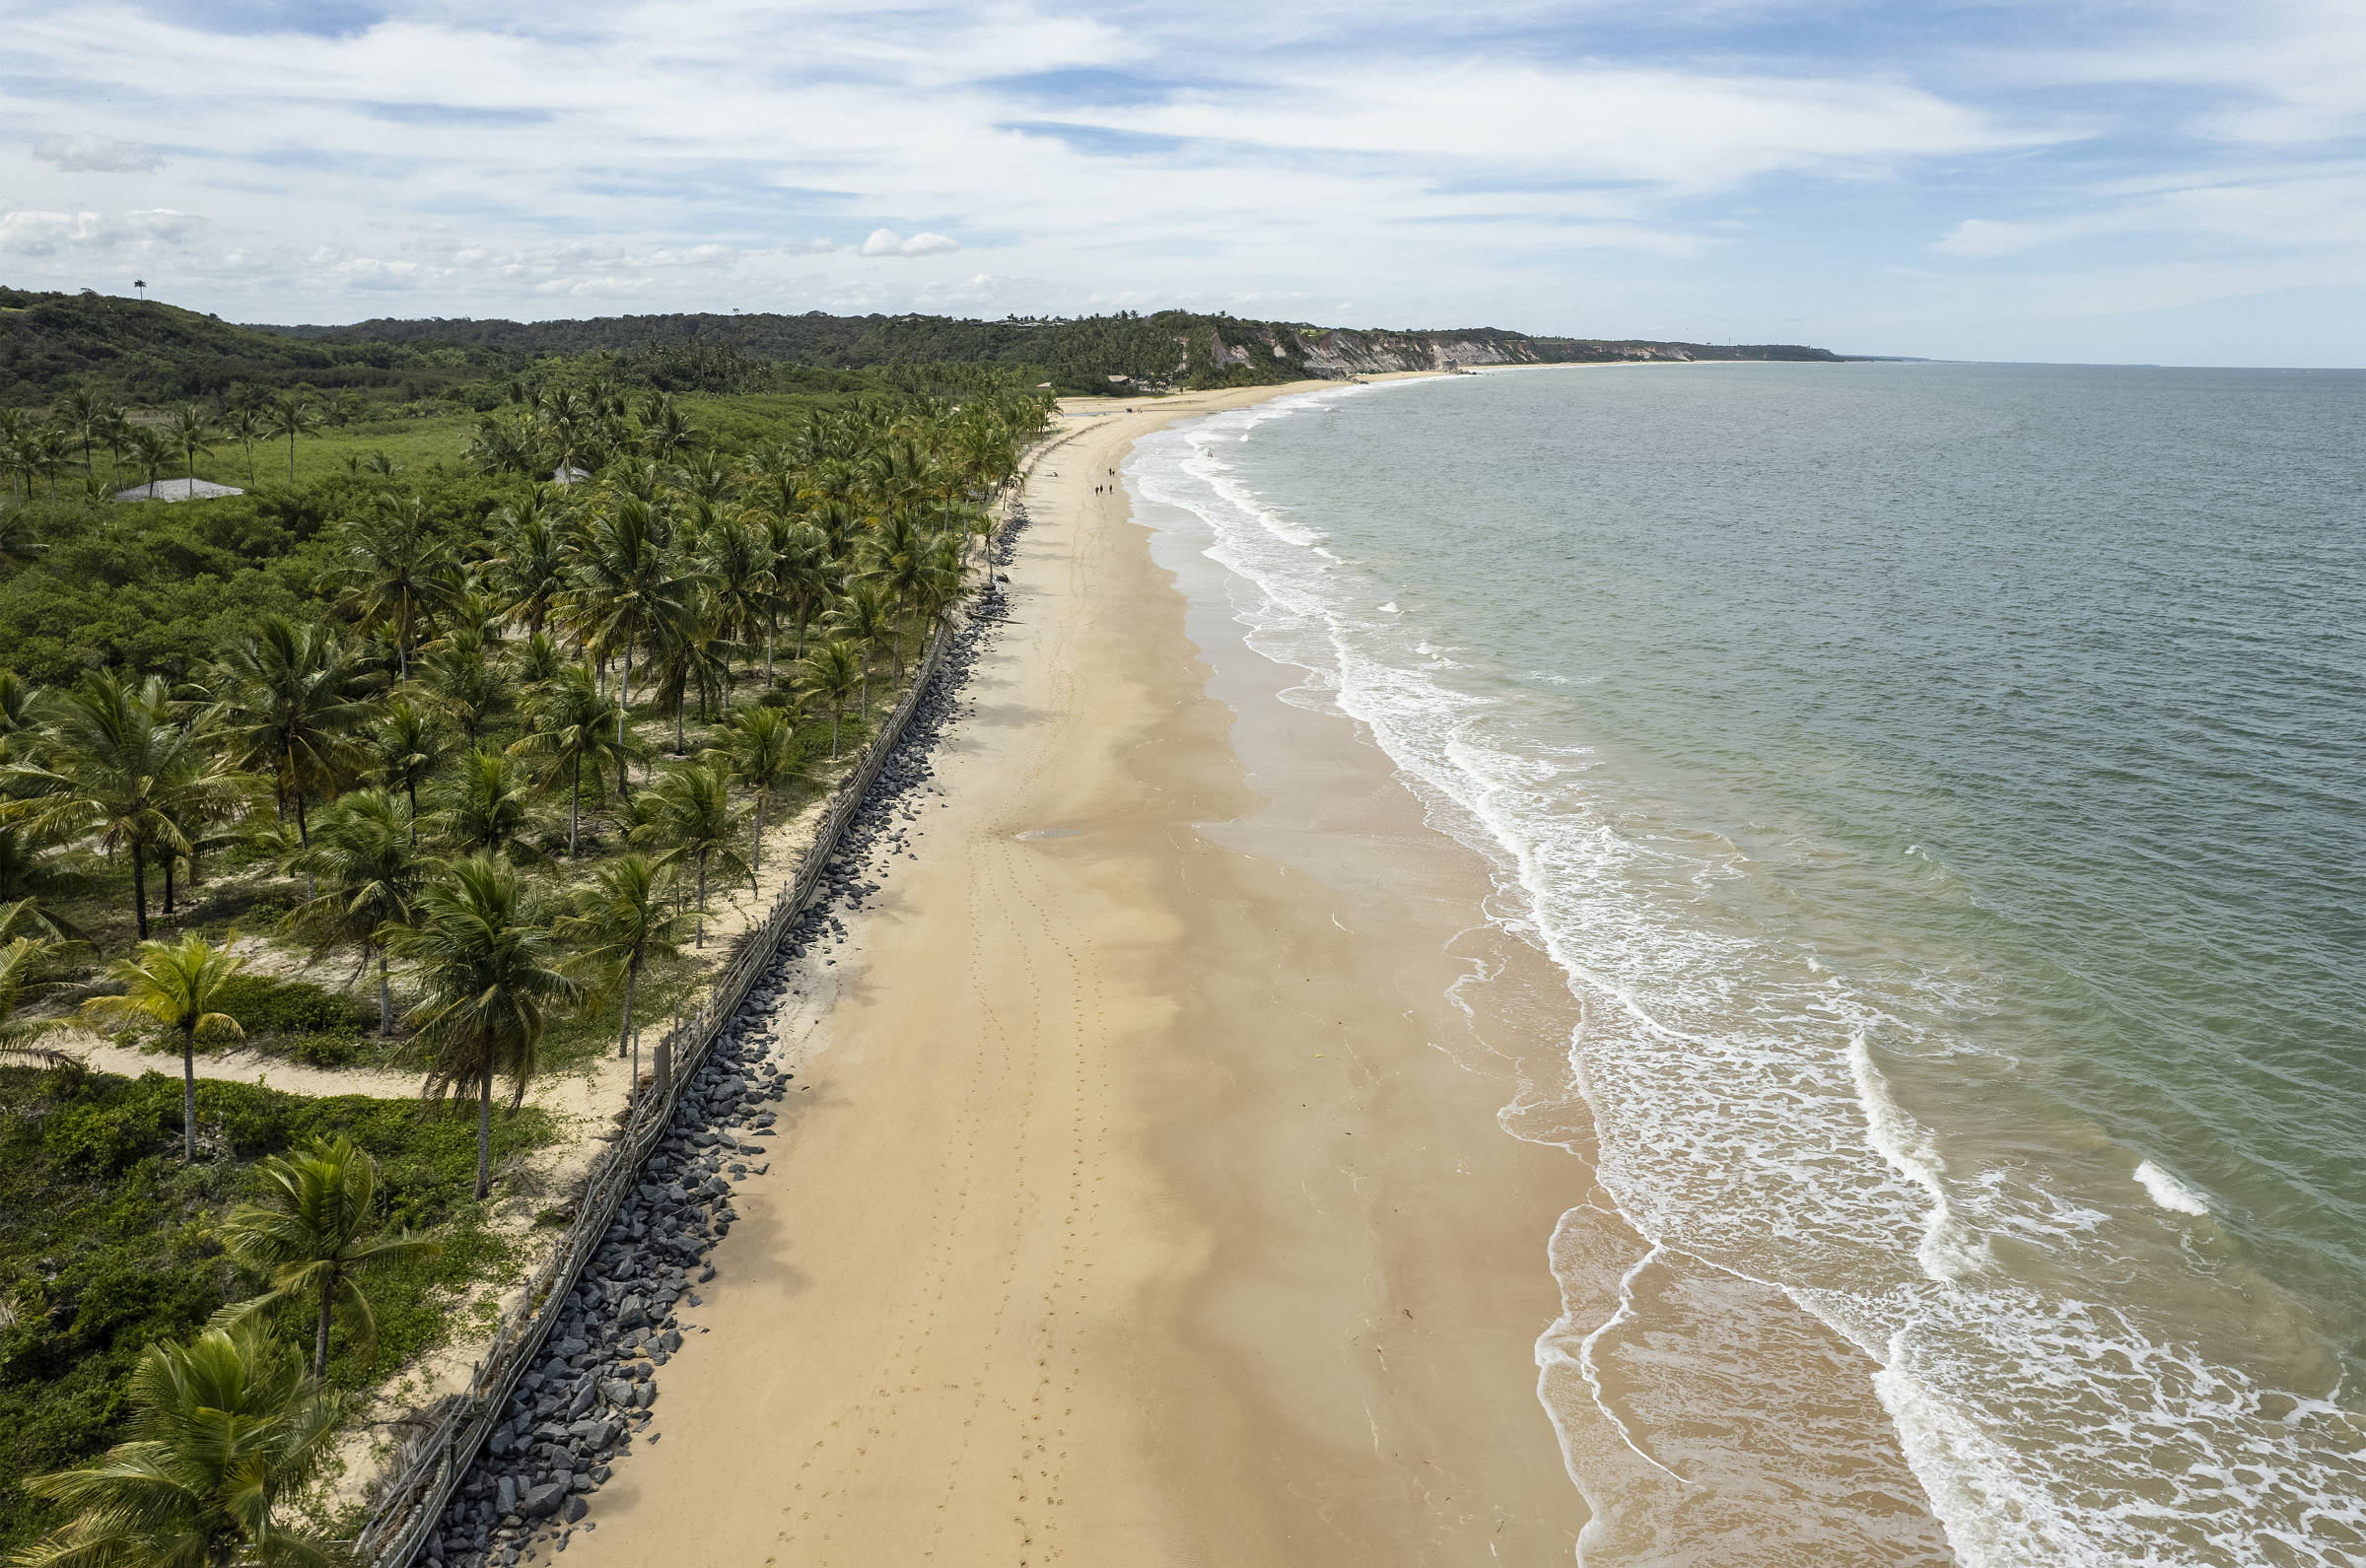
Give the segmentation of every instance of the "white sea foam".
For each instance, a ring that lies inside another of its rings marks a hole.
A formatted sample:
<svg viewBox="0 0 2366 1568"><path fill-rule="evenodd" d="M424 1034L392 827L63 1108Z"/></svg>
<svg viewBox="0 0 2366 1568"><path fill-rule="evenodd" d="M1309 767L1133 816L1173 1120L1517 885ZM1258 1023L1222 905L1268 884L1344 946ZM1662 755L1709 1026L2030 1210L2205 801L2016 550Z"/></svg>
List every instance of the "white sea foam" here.
<svg viewBox="0 0 2366 1568"><path fill-rule="evenodd" d="M1941 1137L1902 1108L1879 1064L1886 1053L1946 1054L1925 1020L1980 1001L1938 974L1919 977L1911 1007L1738 914L1726 894L1755 875L1746 855L1712 832L1612 805L1592 783L1602 758L1524 727L1522 700L1421 640L1408 654L1405 623L1358 607L1398 605L1407 586L1319 551L1319 534L1255 494L1230 460L1258 427L1375 388L1279 400L1146 439L1126 469L1148 519L1178 508L1230 578L1225 590L1254 649L1304 674L1286 700L1362 722L1424 800L1433 824L1485 854L1496 871L1489 916L1550 954L1584 1006L1568 1057L1598 1134L1598 1179L1647 1245L1777 1286L1880 1363L1876 1394L1966 1568L2253 1562L2250 1538L2302 1525L2283 1554L2294 1565L2357 1564L2325 1531L2366 1534L2366 1436L2323 1398L2276 1397L2305 1414L2269 1418L2260 1389L2120 1309L2031 1287L1995 1264L1994 1240L2034 1256L2088 1261L2109 1243L2106 1216L2018 1166L1952 1168ZM2148 1162L2137 1178L2162 1207L2200 1213L2202 1200ZM1557 1325L1555 1356L1584 1360L1600 1333ZM1649 1434L1620 1432L1647 1455Z"/></svg>
<svg viewBox="0 0 2366 1568"><path fill-rule="evenodd" d="M2152 1161L2146 1160L2138 1165L2132 1175L2159 1208L2192 1216L2203 1216L2212 1212L2204 1197Z"/></svg>

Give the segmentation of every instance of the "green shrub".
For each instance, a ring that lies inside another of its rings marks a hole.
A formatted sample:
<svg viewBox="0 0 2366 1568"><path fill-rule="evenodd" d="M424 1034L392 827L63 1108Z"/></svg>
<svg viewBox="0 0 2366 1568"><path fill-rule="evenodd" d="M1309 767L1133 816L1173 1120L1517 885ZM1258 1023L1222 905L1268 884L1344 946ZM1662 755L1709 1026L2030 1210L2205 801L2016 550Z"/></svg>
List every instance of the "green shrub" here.
<svg viewBox="0 0 2366 1568"><path fill-rule="evenodd" d="M45 1117L41 1130L41 1155L69 1174L92 1177L114 1177L157 1149L166 1139L168 1129L162 1125L157 1104L133 1100L100 1104L82 1103L66 1105Z"/></svg>
<svg viewBox="0 0 2366 1568"><path fill-rule="evenodd" d="M217 1008L238 1020L249 1037L268 1035L291 1036L357 1034L374 1016L351 998L308 983L276 980L268 976L246 971L234 977L224 988Z"/></svg>
<svg viewBox="0 0 2366 1568"><path fill-rule="evenodd" d="M194 1334L214 1310L260 1287L229 1263L210 1232L229 1205L253 1195L251 1161L344 1133L379 1159L387 1224L429 1231L447 1244L443 1256L384 1268L370 1283L381 1335L376 1360L362 1364L343 1335L333 1342L329 1381L343 1389L362 1388L441 1340L451 1329L454 1293L501 1270L512 1254L473 1199L474 1107L453 1112L359 1096L311 1099L244 1083L204 1079L197 1084L199 1126L227 1139L233 1158L184 1167L179 1160L181 1085L176 1071L125 1077L0 1067L0 1298L15 1307L15 1324L0 1329L0 1556L58 1522L54 1507L24 1492L20 1478L85 1461L121 1437L124 1383L145 1344ZM549 1119L531 1108L494 1118L494 1157L504 1160L552 1140Z"/></svg>

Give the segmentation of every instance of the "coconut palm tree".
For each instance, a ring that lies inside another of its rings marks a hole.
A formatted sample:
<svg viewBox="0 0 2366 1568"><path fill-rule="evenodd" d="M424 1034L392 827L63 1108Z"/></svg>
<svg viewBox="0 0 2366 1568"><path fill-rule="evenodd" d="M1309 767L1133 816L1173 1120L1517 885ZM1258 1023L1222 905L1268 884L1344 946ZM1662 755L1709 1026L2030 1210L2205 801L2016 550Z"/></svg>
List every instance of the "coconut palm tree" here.
<svg viewBox="0 0 2366 1568"><path fill-rule="evenodd" d="M322 1568L351 1560L342 1545L274 1517L283 1505L313 1483L332 1458L340 1409L292 1354L253 1325L234 1330L209 1329L190 1344L151 1343L128 1380L129 1438L90 1464L25 1480L25 1491L59 1504L74 1516L67 1525L9 1558L15 1568L199 1568L235 1564L271 1568Z"/></svg>
<svg viewBox="0 0 2366 1568"><path fill-rule="evenodd" d="M411 651L428 617L457 596L462 583L449 547L437 537L420 498L381 493L372 511L346 523L341 565L325 575L322 585L337 593L340 604L358 615L364 630L384 626L393 636L400 679L409 679Z"/></svg>
<svg viewBox="0 0 2366 1568"><path fill-rule="evenodd" d="M839 571L830 554L828 535L811 523L798 522L768 527L768 541L776 557L773 571L775 606L792 617L796 630L792 658L802 659L807 629L825 606ZM769 680L773 672L773 607L768 606L766 674Z"/></svg>
<svg viewBox="0 0 2366 1568"><path fill-rule="evenodd" d="M659 622L681 614L693 580L672 571L666 559L664 522L654 507L629 495L593 519L578 553L575 579L563 607L571 631L602 659L620 653L623 660L619 701L629 709L635 651L646 647Z"/></svg>
<svg viewBox="0 0 2366 1568"><path fill-rule="evenodd" d="M687 861L694 867L698 917L695 931L696 944L703 947L703 926L709 870L713 869L731 879L752 874L748 862L736 854L740 816L730 808L728 778L720 769L691 764L669 768L656 785L645 791L637 803L633 841L662 849L655 864L661 867Z"/></svg>
<svg viewBox="0 0 2366 1568"><path fill-rule="evenodd" d="M18 1015L22 1004L54 986L49 973L62 943L50 938L19 934L0 940L0 1054L24 1049L44 1026L43 1021L28 1020Z"/></svg>
<svg viewBox="0 0 2366 1568"><path fill-rule="evenodd" d="M861 649L861 677L858 710L861 716L868 718L868 685L878 645L895 641L897 633L894 606L875 583L858 580L832 610L827 623L832 633Z"/></svg>
<svg viewBox="0 0 2366 1568"><path fill-rule="evenodd" d="M420 658L419 685L434 706L458 725L468 745L474 746L485 726L506 715L515 703L515 690L506 671L488 652L484 637L472 627L459 627Z"/></svg>
<svg viewBox="0 0 2366 1568"><path fill-rule="evenodd" d="M807 701L819 702L828 711L831 722L831 759L838 757L840 724L845 709L856 696L864 680L860 657L851 644L835 640L811 650L800 663L800 686Z"/></svg>
<svg viewBox="0 0 2366 1568"><path fill-rule="evenodd" d="M566 530L537 486L525 502L506 508L498 516L499 548L488 567L487 583L502 614L530 634L543 631L568 585L569 557Z"/></svg>
<svg viewBox="0 0 2366 1568"><path fill-rule="evenodd" d="M330 796L371 761L355 736L370 716L368 676L332 627L317 623L299 627L280 617L266 615L249 635L234 643L217 667L218 698L207 720L235 766L270 778L281 817L293 800L300 844L310 845L308 802Z"/></svg>
<svg viewBox="0 0 2366 1568"><path fill-rule="evenodd" d="M190 488L190 495L194 496L194 462L197 455L210 452L213 448L210 440L214 422L197 404L189 403L177 408L172 416L169 431L173 449L185 457Z"/></svg>
<svg viewBox="0 0 2366 1568"><path fill-rule="evenodd" d="M110 858L120 850L129 854L137 934L147 938L146 870L153 856L190 853L184 823L236 809L244 791L238 778L212 769L212 748L171 713L166 688L159 677L136 686L108 671L93 671L69 691L43 693L36 759L0 768L0 782L15 798L0 804L0 824L20 828L35 840L52 844L91 840Z"/></svg>
<svg viewBox="0 0 2366 1568"><path fill-rule="evenodd" d="M510 756L502 750L479 748L462 760L454 777L437 789L434 809L426 820L431 833L462 854L517 855L522 847L518 841L528 825L529 785L519 774Z"/></svg>
<svg viewBox="0 0 2366 1568"><path fill-rule="evenodd" d="M751 645L764 627L777 590L772 545L763 530L738 520L724 520L703 534L701 554L704 573L710 584L719 633L726 643Z"/></svg>
<svg viewBox="0 0 2366 1568"><path fill-rule="evenodd" d="M571 964L606 976L592 1000L604 1003L605 997L621 987L623 1004L617 1056L625 1057L631 1037L635 988L639 974L650 959L676 956L681 930L691 918L672 910L671 877L645 854L633 852L599 867L593 884L573 913L556 922L556 932L572 949Z"/></svg>
<svg viewBox="0 0 2366 1568"><path fill-rule="evenodd" d="M218 1313L211 1328L229 1329L286 1305L301 1303L315 1308L312 1377L325 1378L332 1319L342 1313L350 1323L358 1351L366 1357L376 1342L375 1314L355 1274L371 1268L440 1255L442 1243L407 1234L386 1235L376 1225L377 1163L368 1153L341 1135L334 1142L316 1139L300 1154L267 1158L257 1169L263 1195L231 1211L217 1231L231 1257L241 1264L270 1274L267 1292Z"/></svg>
<svg viewBox="0 0 2366 1568"><path fill-rule="evenodd" d="M392 1025L386 932L406 924L429 866L418 847L412 813L402 798L381 785L347 794L324 811L312 844L300 852L295 860L316 892L288 916L288 925L311 936L319 950L352 943L362 948L365 961L378 960L380 1035L391 1035Z"/></svg>
<svg viewBox="0 0 2366 1568"><path fill-rule="evenodd" d="M713 701L728 690L728 644L723 641L711 595L694 589L677 612L667 614L653 627L651 667L655 674L654 695L661 714L672 718L675 729L674 756L686 753L685 714L690 698L695 694L704 719Z"/></svg>
<svg viewBox="0 0 2366 1568"><path fill-rule="evenodd" d="M262 434L271 439L285 437L289 444L289 483L294 484L296 476L296 443L299 436L313 434L320 428L323 416L315 406L290 393L282 393L272 399L262 412Z"/></svg>
<svg viewBox="0 0 2366 1568"><path fill-rule="evenodd" d="M471 1085L478 1093L479 1114L476 1196L483 1199L489 1190L491 1092L497 1074L512 1078L514 1110L535 1072L550 1006L574 1000L582 988L560 969L560 945L516 872L486 854L455 861L421 893L414 924L393 933L394 952L415 964L426 997L409 1013L417 1048L428 1068L427 1094L433 1099Z"/></svg>
<svg viewBox="0 0 2366 1568"><path fill-rule="evenodd" d="M531 729L510 748L513 755L540 759L544 767L537 785L547 791L564 780L570 791L569 857L578 853L582 782L586 763L591 763L596 783L601 768L612 766L620 780L638 749L623 730L621 707L612 696L599 692L590 672L581 665L565 665L531 697L526 709Z"/></svg>
<svg viewBox="0 0 2366 1568"><path fill-rule="evenodd" d="M150 425L132 425L126 435L126 445L139 467L145 473L149 499L155 499L159 471L171 458L175 449L168 434Z"/></svg>
<svg viewBox="0 0 2366 1568"><path fill-rule="evenodd" d="M372 777L377 784L402 792L412 818L411 835L415 844L419 786L433 778L455 752L452 740L431 708L398 694L387 701L380 713L378 725L368 739Z"/></svg>
<svg viewBox="0 0 2366 1568"><path fill-rule="evenodd" d="M717 748L734 778L753 792L750 874L760 874L764 812L774 795L803 775L802 757L795 742L793 720L784 709L760 706L741 711Z"/></svg>
<svg viewBox="0 0 2366 1568"><path fill-rule="evenodd" d="M124 994L94 997L82 1004L81 1016L94 1022L157 1025L179 1044L184 1069L184 1162L194 1164L195 1100L193 1058L196 1042L244 1039L244 1030L235 1018L217 1008L226 985L244 966L244 960L224 948L214 948L197 932L186 933L177 944L143 940L135 957L112 962L109 977L125 987Z"/></svg>
<svg viewBox="0 0 2366 1568"><path fill-rule="evenodd" d="M222 427L225 433L244 446L249 470L249 486L255 483L254 447L257 442L268 438L270 433L263 415L254 408L243 408L232 411L223 418Z"/></svg>
<svg viewBox="0 0 2366 1568"><path fill-rule="evenodd" d="M106 438L110 422L119 412L88 388L79 388L66 396L52 412L52 417L62 431L81 445L85 471L94 473L93 447Z"/></svg>

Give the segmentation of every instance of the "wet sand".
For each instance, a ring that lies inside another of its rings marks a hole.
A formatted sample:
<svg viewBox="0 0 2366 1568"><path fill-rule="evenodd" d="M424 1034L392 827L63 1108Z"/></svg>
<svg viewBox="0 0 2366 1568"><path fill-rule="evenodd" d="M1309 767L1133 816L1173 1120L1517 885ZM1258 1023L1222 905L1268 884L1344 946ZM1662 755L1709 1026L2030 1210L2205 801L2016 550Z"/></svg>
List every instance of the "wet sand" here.
<svg viewBox="0 0 2366 1568"><path fill-rule="evenodd" d="M1094 418L1039 460L1011 577L1011 613L966 691L970 709L937 756L943 798L917 818L922 834L781 1030L797 1080L765 1175L748 1180L684 1348L660 1375L656 1421L593 1500L569 1560L586 1565L1379 1564L1567 1563L1586 1515L1536 1393L1535 1340L1563 1308L1544 1252L1562 1212L1587 1195L1584 1164L1497 1127L1522 1066L1484 1048L1446 990L1475 962L1509 964L1492 1005L1557 985L1473 920L1486 883L1341 719L1210 696L1218 640L1187 630L1186 605L1109 472L1140 433L1271 390L1186 397Z"/></svg>

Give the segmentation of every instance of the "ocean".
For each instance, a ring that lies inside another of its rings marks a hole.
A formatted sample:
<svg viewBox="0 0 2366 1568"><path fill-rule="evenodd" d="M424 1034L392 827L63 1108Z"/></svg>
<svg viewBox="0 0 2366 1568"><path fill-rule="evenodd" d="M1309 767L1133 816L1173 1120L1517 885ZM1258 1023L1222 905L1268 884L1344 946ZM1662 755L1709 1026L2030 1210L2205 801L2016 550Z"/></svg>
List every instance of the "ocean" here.
<svg viewBox="0 0 2366 1568"><path fill-rule="evenodd" d="M1566 1141L1601 1193L1536 1244L1571 1307L1538 1338L1539 1393L1591 1508L1586 1563L2366 1564L2366 374L1862 364L1528 370L1327 389L1199 421L1140 443L1126 472L1143 516L1191 515L1251 648L1298 672L1289 700L1357 719L1443 831L1484 856L1496 886L1484 917L1553 959L1569 994L1523 1025L1565 1067L1505 1107L1506 1136L1582 1118L1590 1135Z"/></svg>

